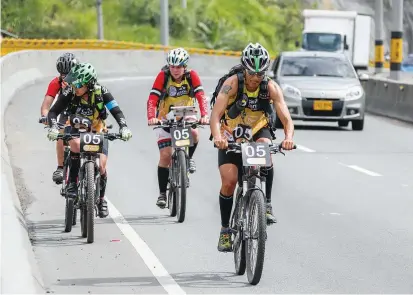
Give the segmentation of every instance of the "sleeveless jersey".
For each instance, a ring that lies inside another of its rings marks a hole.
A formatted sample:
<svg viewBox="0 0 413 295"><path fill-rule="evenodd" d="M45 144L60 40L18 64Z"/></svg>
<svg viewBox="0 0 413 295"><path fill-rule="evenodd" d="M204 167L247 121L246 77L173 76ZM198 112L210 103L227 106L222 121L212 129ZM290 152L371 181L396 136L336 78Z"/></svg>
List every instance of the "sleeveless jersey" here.
<svg viewBox="0 0 413 295"><path fill-rule="evenodd" d="M260 130L264 127L268 126L268 120L266 116L264 111L259 110L259 100L258 95L260 90L259 86L254 92L249 92L244 84L243 94L243 98L247 99L247 104L245 108L240 115L233 119L230 119L227 114L229 110L225 110L224 119L221 125L221 135L226 137L229 142L233 141L233 132L236 127L240 125L248 126L251 130L251 135L254 135ZM228 105L232 104L236 98L235 94L234 97L230 97Z"/></svg>

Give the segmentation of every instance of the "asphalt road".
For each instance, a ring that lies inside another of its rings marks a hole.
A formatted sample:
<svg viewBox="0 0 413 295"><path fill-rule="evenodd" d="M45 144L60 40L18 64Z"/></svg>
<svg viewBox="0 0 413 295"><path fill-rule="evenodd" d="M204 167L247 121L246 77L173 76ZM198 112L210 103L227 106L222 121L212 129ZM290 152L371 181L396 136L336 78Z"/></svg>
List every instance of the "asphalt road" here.
<svg viewBox="0 0 413 295"><path fill-rule="evenodd" d="M108 87L117 99L127 118L134 137L128 142L117 141L111 144L109 151L107 196L110 202L110 218L97 220L94 244L88 244L80 236L79 222L70 233L64 233L64 200L59 193L60 187L52 183L51 176L56 166L55 143L47 141L46 130L37 122L40 106L47 84L35 85L21 92L6 114L7 136L18 188L32 231L31 235L35 253L47 291L58 293L156 293L161 294L196 293L246 294L291 293L413 293L413 126L368 115L363 132L355 132L348 128L338 128L334 123L318 124L297 123L295 139L300 148L287 154L274 156L276 165L273 203L279 223L269 229L263 278L257 286L249 285L245 276L234 276L233 255L217 252L220 223L218 196L220 180L217 168L217 152L208 141L209 129L201 130L201 143L195 155L198 171L192 176L185 224L181 224L155 205L157 194L157 170L158 152L154 132L146 125L146 99L153 80L142 79L101 83ZM214 80L204 80L207 91L213 91ZM279 140L284 134L278 132Z"/></svg>

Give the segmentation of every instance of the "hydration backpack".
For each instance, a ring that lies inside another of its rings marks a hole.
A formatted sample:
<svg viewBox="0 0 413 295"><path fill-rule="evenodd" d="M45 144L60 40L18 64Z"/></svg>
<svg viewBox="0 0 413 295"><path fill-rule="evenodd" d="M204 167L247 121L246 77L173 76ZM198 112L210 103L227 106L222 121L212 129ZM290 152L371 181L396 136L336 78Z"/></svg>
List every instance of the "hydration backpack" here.
<svg viewBox="0 0 413 295"><path fill-rule="evenodd" d="M161 71L163 71L165 75L164 82L162 89L162 93L160 97L158 102L164 99L167 95L166 87L170 76L171 75L170 72L169 67L168 65L164 65L166 66L162 67ZM189 95L192 99L194 96L194 94L192 80L190 73L191 72L186 69L185 70L184 75L187 80L190 87L188 96Z"/></svg>
<svg viewBox="0 0 413 295"><path fill-rule="evenodd" d="M231 68L229 72L220 78L214 92L213 93L210 101L211 111L214 105L215 105L216 99L223 84L226 80L233 75L237 75L238 83L237 95L233 103L229 104L226 109L229 110L233 104L235 104L238 100L242 99L245 82L244 71L243 73L244 67L240 64L239 64ZM267 115L270 122L270 127L273 125L271 119L274 114L274 110L269 98L268 84L271 79L269 77L265 76L263 80L259 85L260 89L257 97L259 101L259 110L264 111ZM221 121L224 119L225 115L221 116ZM212 133L210 136L210 140L212 140ZM272 127L270 130L272 134L273 132Z"/></svg>
<svg viewBox="0 0 413 295"><path fill-rule="evenodd" d="M238 85L237 94L235 99L233 103L232 103L227 106L227 110L240 99L241 99L243 95L243 91L245 83L245 78L243 72L244 67L240 64L231 68L229 72L219 79L218 83L213 93L210 101L211 109L212 109L216 101L216 99L222 86L226 79L233 75L237 75L238 81ZM257 97L259 100L259 110L265 111L268 115L274 112L269 99L268 86L270 79L266 76L260 84L260 89Z"/></svg>

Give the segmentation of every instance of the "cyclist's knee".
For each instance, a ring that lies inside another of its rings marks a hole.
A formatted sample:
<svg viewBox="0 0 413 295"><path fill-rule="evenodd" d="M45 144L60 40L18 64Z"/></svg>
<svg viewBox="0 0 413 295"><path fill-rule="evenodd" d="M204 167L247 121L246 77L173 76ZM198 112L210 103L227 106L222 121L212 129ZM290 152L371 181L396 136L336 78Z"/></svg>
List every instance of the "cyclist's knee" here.
<svg viewBox="0 0 413 295"><path fill-rule="evenodd" d="M71 140L70 139L69 146L70 144L70 149L72 152L79 153L80 151L80 139L76 138Z"/></svg>
<svg viewBox="0 0 413 295"><path fill-rule="evenodd" d="M172 148L170 147L165 147L160 150L160 161L159 159L160 166L167 167L168 167L171 160L172 152Z"/></svg>
<svg viewBox="0 0 413 295"><path fill-rule="evenodd" d="M223 181L221 187L221 193L228 196L228 195L232 195L235 190L236 184L237 184L237 180L233 181L234 180L226 180L228 181Z"/></svg>
<svg viewBox="0 0 413 295"><path fill-rule="evenodd" d="M107 164L107 159L108 159L107 155L103 154L100 154L100 173L103 174L105 173Z"/></svg>
<svg viewBox="0 0 413 295"><path fill-rule="evenodd" d="M192 129L192 133L194 142L197 143L199 140L199 133L198 129Z"/></svg>
<svg viewBox="0 0 413 295"><path fill-rule="evenodd" d="M222 183L221 188L221 193L223 193L225 195L230 195L234 192L236 185L238 181L237 173L227 173L221 175L221 179Z"/></svg>

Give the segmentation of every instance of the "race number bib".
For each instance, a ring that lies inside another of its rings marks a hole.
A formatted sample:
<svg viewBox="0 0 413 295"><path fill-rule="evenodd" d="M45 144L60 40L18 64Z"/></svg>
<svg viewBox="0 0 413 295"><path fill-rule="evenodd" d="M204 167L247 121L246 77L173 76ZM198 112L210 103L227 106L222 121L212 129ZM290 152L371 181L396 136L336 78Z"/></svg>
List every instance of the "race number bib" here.
<svg viewBox="0 0 413 295"><path fill-rule="evenodd" d="M233 137L235 142L238 139L245 139L248 141L252 140L252 129L248 126L240 124L236 126L233 131Z"/></svg>
<svg viewBox="0 0 413 295"><path fill-rule="evenodd" d="M89 133L81 133L80 136L80 152L87 152L102 153L103 151L104 134L96 134L91 132Z"/></svg>
<svg viewBox="0 0 413 295"><path fill-rule="evenodd" d="M70 118L70 125L75 128L77 129L82 128L86 128L84 129L90 130L90 129L92 125L92 121L89 119L85 117L78 115L72 115Z"/></svg>
<svg viewBox="0 0 413 295"><path fill-rule="evenodd" d="M192 133L190 127L178 127L176 128L171 128L172 146L173 148L182 147L193 146L193 138Z"/></svg>
<svg viewBox="0 0 413 295"><path fill-rule="evenodd" d="M271 167L271 160L270 153L269 144L264 142L250 142L246 143L241 143L243 166L253 166L257 165Z"/></svg>

